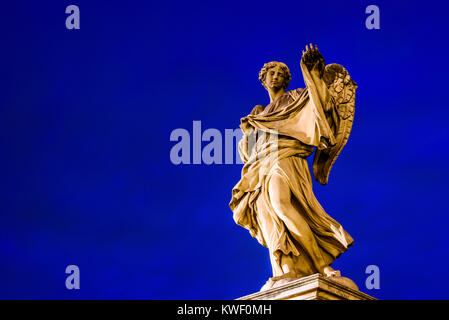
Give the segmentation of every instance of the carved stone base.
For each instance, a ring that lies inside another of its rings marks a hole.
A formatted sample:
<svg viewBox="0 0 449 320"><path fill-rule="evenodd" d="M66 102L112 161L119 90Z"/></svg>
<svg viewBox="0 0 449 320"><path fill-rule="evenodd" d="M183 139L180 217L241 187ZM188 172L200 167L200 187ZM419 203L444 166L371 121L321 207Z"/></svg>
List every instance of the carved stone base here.
<svg viewBox="0 0 449 320"><path fill-rule="evenodd" d="M349 278L339 277L326 277L318 273L313 275L301 278L276 287L271 289L252 294L242 297L236 300L376 300L375 298L368 295L357 290L357 286Z"/></svg>

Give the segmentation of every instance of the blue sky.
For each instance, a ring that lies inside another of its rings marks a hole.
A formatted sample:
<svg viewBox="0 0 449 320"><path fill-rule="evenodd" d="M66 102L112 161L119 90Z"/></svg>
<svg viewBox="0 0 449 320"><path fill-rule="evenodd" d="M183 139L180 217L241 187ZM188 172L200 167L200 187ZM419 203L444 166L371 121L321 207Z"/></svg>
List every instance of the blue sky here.
<svg viewBox="0 0 449 320"><path fill-rule="evenodd" d="M232 188L240 177L241 165L175 165L170 162L171 132L178 127L192 132L192 121L201 121L202 128L235 129L256 104L268 104L268 97L257 77L263 63L274 60L286 62L292 73L291 89L304 86L299 66L301 48L310 42L317 43L327 62L343 64L358 84L354 126L349 142L334 166L327 187L314 183L315 194L327 212L344 226L356 242L333 266L355 281L362 291L382 299L447 299L448 232L448 159L447 96L448 53L446 5L436 1L344 1L286 1L279 3L260 1L201 2L197 1L141 2L77 1L81 14L81 30L66 30L65 23L67 1L28 1L4 3L0 21L1 49L0 142L1 151L0 298L35 299L232 299L257 291L271 275L268 253L246 230L234 224L229 204ZM72 264L80 266L81 290L65 289L65 267ZM365 29L365 7L371 3L380 6L380 30ZM374 264L380 267L380 290L365 289L365 267Z"/></svg>

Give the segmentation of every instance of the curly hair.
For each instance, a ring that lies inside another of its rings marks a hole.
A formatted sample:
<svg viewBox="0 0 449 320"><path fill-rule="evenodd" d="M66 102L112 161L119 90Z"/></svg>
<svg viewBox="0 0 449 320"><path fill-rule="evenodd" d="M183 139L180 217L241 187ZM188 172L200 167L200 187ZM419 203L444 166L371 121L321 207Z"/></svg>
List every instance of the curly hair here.
<svg viewBox="0 0 449 320"><path fill-rule="evenodd" d="M259 80L266 89L265 83L266 75L269 69L273 68L278 65L279 65L281 69L284 73L284 79L283 88L286 89L289 85L289 83L291 79L291 74L288 67L284 63L275 61L265 63L262 68L259 72Z"/></svg>

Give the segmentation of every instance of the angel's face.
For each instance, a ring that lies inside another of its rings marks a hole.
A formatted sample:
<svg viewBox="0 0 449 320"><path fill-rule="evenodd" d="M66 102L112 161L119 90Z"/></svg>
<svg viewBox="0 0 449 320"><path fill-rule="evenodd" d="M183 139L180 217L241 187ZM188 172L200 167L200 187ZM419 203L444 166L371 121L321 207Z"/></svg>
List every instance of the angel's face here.
<svg viewBox="0 0 449 320"><path fill-rule="evenodd" d="M267 89L271 89L276 91L282 88L284 84L285 79L285 75L283 70L282 70L281 66L277 65L272 68L270 68L267 72L265 81L265 85Z"/></svg>

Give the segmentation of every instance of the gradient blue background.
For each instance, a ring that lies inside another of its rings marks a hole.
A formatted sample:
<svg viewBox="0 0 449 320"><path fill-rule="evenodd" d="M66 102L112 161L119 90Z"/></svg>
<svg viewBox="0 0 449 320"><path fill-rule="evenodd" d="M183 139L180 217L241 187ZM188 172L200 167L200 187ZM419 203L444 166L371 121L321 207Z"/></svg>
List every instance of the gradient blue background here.
<svg viewBox="0 0 449 320"><path fill-rule="evenodd" d="M329 186L314 185L316 196L326 210L353 236L356 244L334 264L344 275L353 279L363 291L382 299L448 299L448 148L448 46L447 7L443 1L255 1L181 1L140 1L10 1L2 4L0 23L1 50L0 141L0 298L125 299L231 299L257 291L272 274L267 252L246 230L234 224L228 205L232 188L240 176L241 165L173 165L170 161L170 132L178 127L192 131L192 120L201 120L203 128L238 128L240 118L250 112L254 104L267 104L267 94L258 81L258 72L265 61L278 60L289 64L293 78L290 89L304 86L299 67L300 51L309 42L317 43L327 62L344 64L358 85L355 123L350 140L332 170ZM65 29L65 6L76 3L81 9L81 30ZM81 269L81 290L65 289L65 266L76 263ZM381 30L365 29L365 7L371 3L381 7ZM365 268L373 263L381 268L380 290L365 289Z"/></svg>

